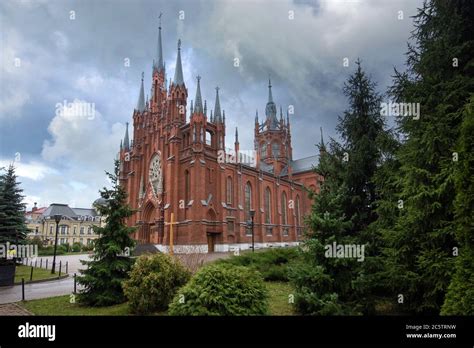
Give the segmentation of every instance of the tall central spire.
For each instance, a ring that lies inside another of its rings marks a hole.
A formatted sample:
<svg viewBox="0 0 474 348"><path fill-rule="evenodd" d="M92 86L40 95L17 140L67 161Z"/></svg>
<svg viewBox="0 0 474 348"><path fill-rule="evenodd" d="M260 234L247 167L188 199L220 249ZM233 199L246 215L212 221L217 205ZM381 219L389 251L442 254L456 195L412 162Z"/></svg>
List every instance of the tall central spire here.
<svg viewBox="0 0 474 348"><path fill-rule="evenodd" d="M222 121L221 109L220 105L219 92L219 87L216 87L216 97L214 111L214 122L218 123Z"/></svg>
<svg viewBox="0 0 474 348"><path fill-rule="evenodd" d="M184 85L183 72L182 67L180 50L181 44L181 40L178 40L178 49L176 65L174 79L174 84L179 86L180 85Z"/></svg>
<svg viewBox="0 0 474 348"><path fill-rule="evenodd" d="M200 81L201 77L199 76L197 76L197 86L195 102L194 108L194 112L197 113L202 113L203 111L202 97L201 96Z"/></svg>
<svg viewBox="0 0 474 348"><path fill-rule="evenodd" d="M271 86L271 81L269 78L269 84L268 86L269 90L268 103L273 103L272 90L271 91L272 85Z"/></svg>
<svg viewBox="0 0 474 348"><path fill-rule="evenodd" d="M277 112L276 106L273 100L272 92L271 87L272 87L270 78L268 87L269 89L268 101L265 110L266 118L268 122L268 127L271 129L276 129L277 127L278 121L276 116Z"/></svg>
<svg viewBox="0 0 474 348"><path fill-rule="evenodd" d="M162 13L160 13L159 18L159 33L158 37L157 54L157 58L155 64L156 64L155 67L158 71L164 70L163 53L162 47L161 24L161 19Z"/></svg>

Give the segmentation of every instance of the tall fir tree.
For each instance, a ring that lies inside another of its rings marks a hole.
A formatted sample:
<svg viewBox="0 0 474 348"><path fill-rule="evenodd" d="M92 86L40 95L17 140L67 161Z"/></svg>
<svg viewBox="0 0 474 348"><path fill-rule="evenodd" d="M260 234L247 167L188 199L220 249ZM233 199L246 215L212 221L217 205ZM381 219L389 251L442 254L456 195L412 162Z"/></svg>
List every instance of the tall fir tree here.
<svg viewBox="0 0 474 348"><path fill-rule="evenodd" d="M305 247L306 266L295 267L292 279L297 290L296 295L297 306L304 314L356 314L370 311L361 296L366 296L364 290L368 290L367 280L362 276L366 267L370 269L377 266L370 257L379 253L373 238L366 230L368 225L376 219L374 202L377 198L373 179L378 167L383 161L383 144L389 136L384 127L384 120L380 113L381 96L375 90L375 85L362 69L360 59L356 63L356 70L345 83L343 91L348 100L349 107L339 121L337 128L342 140L341 144L332 140L329 150L321 153L320 161L316 170L325 177L320 194L315 196L311 215L308 222L311 228ZM351 245L364 251L363 262L359 262L354 258L338 258L327 255L328 247L334 243L341 246ZM363 266L364 262L370 265Z"/></svg>
<svg viewBox="0 0 474 348"><path fill-rule="evenodd" d="M4 174L0 176L0 243L4 244L8 242L12 244L23 244L27 236L28 230L25 224L25 204L22 202L24 197L22 194L23 191L20 187L20 182L18 182L14 166L10 165Z"/></svg>
<svg viewBox="0 0 474 348"><path fill-rule="evenodd" d="M99 236L94 245L93 261L80 261L87 267L78 278L78 283L84 286L79 295L79 302L93 306L108 306L126 301L122 288L122 282L127 278L132 265L131 252L135 244L129 235L134 232L135 228L126 226L125 219L133 214L132 209L126 203L127 194L119 182L119 161L115 160L115 174L107 173L112 185L111 189L104 188L100 191L102 203L95 205L101 216L105 217L106 226L102 227L94 226L94 230Z"/></svg>
<svg viewBox="0 0 474 348"><path fill-rule="evenodd" d="M433 0L425 2L415 17L415 27L407 56L407 72L401 73L395 70L395 83L389 91L395 101L401 103L420 103L420 115L400 117L398 121L399 128L405 139L396 155L399 162L399 168L387 181L394 190L381 205L387 208L381 217L386 223L384 236L387 246L385 250L386 262L385 284L403 312L438 314L452 275L454 259L452 250L456 245L454 238L455 229L454 200L456 195L454 174L456 165L453 155L460 132L463 106L473 92L474 82L473 77L472 2ZM395 220L387 215L392 214L398 205Z"/></svg>
<svg viewBox="0 0 474 348"><path fill-rule="evenodd" d="M455 179L456 194L455 204L455 214L456 238L459 245L459 254L456 258L455 265L455 273L449 287L441 313L445 315L474 315L474 199L474 96L472 96L470 103L466 105L464 112L464 119L461 128L461 135L459 141L457 154L459 163L456 168Z"/></svg>

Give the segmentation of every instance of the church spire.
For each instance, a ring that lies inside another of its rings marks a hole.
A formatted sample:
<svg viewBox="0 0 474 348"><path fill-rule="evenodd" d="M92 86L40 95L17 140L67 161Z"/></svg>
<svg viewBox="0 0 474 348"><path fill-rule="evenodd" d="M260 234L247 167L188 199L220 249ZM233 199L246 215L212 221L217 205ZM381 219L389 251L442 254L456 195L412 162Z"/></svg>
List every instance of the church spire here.
<svg viewBox="0 0 474 348"><path fill-rule="evenodd" d="M277 129L278 122L277 117L277 111L275 103L274 103L271 89L272 85L271 86L271 81L269 78L269 86L268 84L269 92L268 101L265 110L267 126L270 129Z"/></svg>
<svg viewBox="0 0 474 348"><path fill-rule="evenodd" d="M238 136L238 127L236 127L235 134L235 143L239 143Z"/></svg>
<svg viewBox="0 0 474 348"><path fill-rule="evenodd" d="M143 84L144 78L144 72L142 72L141 86L140 89L139 96L137 104L136 110L140 112L140 113L144 111L145 110L145 106L144 87L144 82Z"/></svg>
<svg viewBox="0 0 474 348"><path fill-rule="evenodd" d="M194 109L195 113L199 113L198 112L202 113L203 111L202 97L201 96L200 81L201 77L199 76L197 76L197 86L195 102Z"/></svg>
<svg viewBox="0 0 474 348"><path fill-rule="evenodd" d="M178 43L178 49L176 65L174 79L174 84L179 86L180 85L184 85L183 73L182 66L180 50L181 50L181 41L179 38Z"/></svg>
<svg viewBox="0 0 474 348"><path fill-rule="evenodd" d="M159 31L158 38L157 51L157 55L155 63L155 70L156 68L159 72L160 71L164 70L163 53L162 47L161 24L161 19L162 13L160 13L159 18Z"/></svg>
<svg viewBox="0 0 474 348"><path fill-rule="evenodd" d="M216 95L214 111L214 119L216 123L220 122L222 121L222 117L220 104L219 93L219 87L216 87Z"/></svg>
<svg viewBox="0 0 474 348"><path fill-rule="evenodd" d="M268 86L269 90L268 103L273 103L272 91L271 89L272 87L270 77L269 79L269 84Z"/></svg>
<svg viewBox="0 0 474 348"><path fill-rule="evenodd" d="M126 125L126 129L124 138L124 142L123 147L126 151L130 150L130 145L129 138L128 127L129 123L127 121Z"/></svg>

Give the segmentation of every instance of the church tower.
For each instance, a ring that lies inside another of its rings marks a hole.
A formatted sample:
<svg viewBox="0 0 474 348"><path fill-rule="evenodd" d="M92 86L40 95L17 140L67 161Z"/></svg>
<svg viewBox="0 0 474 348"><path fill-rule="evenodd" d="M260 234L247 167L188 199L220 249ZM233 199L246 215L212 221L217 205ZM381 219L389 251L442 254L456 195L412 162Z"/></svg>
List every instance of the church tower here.
<svg viewBox="0 0 474 348"><path fill-rule="evenodd" d="M292 153L290 127L288 113L286 119L286 123L283 117L283 112L280 106L280 120L277 119L277 110L275 102L273 100L271 80L269 80L268 90L269 88L268 101L265 110L265 120L260 124L258 117L258 110L255 119L255 129L254 133L255 139L255 151L257 152L258 166L263 169L272 173L278 177L283 169L287 168L287 171L291 169L289 165L292 160Z"/></svg>

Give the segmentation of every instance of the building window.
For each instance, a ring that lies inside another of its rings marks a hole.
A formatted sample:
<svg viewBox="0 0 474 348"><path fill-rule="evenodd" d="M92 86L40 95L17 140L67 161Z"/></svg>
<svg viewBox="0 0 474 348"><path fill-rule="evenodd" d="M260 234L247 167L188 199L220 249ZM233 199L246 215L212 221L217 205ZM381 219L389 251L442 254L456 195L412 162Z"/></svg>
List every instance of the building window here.
<svg viewBox="0 0 474 348"><path fill-rule="evenodd" d="M190 200L190 185L191 187L190 178L190 174L188 170L185 170L185 204L188 204Z"/></svg>
<svg viewBox="0 0 474 348"><path fill-rule="evenodd" d="M67 234L67 226L65 225L61 225L60 228L60 234L63 234L61 235Z"/></svg>
<svg viewBox="0 0 474 348"><path fill-rule="evenodd" d="M77 227L78 226L74 225L73 230L73 235L75 235L77 231Z"/></svg>
<svg viewBox="0 0 474 348"><path fill-rule="evenodd" d="M206 145L207 145L211 146L212 144L212 133L210 131L206 131Z"/></svg>
<svg viewBox="0 0 474 348"><path fill-rule="evenodd" d="M263 143L259 146L261 146L261 157L263 158L267 157L267 147L266 143Z"/></svg>
<svg viewBox="0 0 474 348"><path fill-rule="evenodd" d="M297 231L297 235L300 236L302 231L301 224L301 218L300 203L300 199L298 195L296 198L295 208L296 210L296 217Z"/></svg>
<svg viewBox="0 0 474 348"><path fill-rule="evenodd" d="M84 226L81 226L80 229L80 234L83 235L84 233Z"/></svg>
<svg viewBox="0 0 474 348"><path fill-rule="evenodd" d="M228 220L227 223L227 231L229 234L233 234L234 232L234 221L232 220Z"/></svg>
<svg viewBox="0 0 474 348"><path fill-rule="evenodd" d="M193 129L193 140L192 138L193 142L195 142L197 137L196 131L196 127L194 124Z"/></svg>
<svg viewBox="0 0 474 348"><path fill-rule="evenodd" d="M273 227L266 227L266 234L267 236L271 236L273 233Z"/></svg>
<svg viewBox="0 0 474 348"><path fill-rule="evenodd" d="M280 156L280 146L278 142L273 142L272 145L272 154L275 158L276 157Z"/></svg>
<svg viewBox="0 0 474 348"><path fill-rule="evenodd" d="M80 243L83 244L83 238L80 238Z"/></svg>
<svg viewBox="0 0 474 348"><path fill-rule="evenodd" d="M229 176L227 179L226 186L226 204L228 205L232 205L233 187L232 177Z"/></svg>
<svg viewBox="0 0 474 348"><path fill-rule="evenodd" d="M93 229L92 226L89 226L88 229L88 234L92 234Z"/></svg>
<svg viewBox="0 0 474 348"><path fill-rule="evenodd" d="M287 216L287 197L286 192L283 192L281 198L281 205L282 219L282 223L283 225L287 225L288 221Z"/></svg>
<svg viewBox="0 0 474 348"><path fill-rule="evenodd" d="M288 236L289 234L289 229L287 227L283 227L283 236Z"/></svg>
<svg viewBox="0 0 474 348"><path fill-rule="evenodd" d="M298 195L296 198L295 208L296 212L296 222L297 226L300 226L301 224L301 220L300 203L300 199Z"/></svg>
<svg viewBox="0 0 474 348"><path fill-rule="evenodd" d="M244 205L245 219L246 222L250 221L250 212L252 204L252 197L251 199L252 194L252 190L250 182L247 182L246 186L245 187L245 201Z"/></svg>
<svg viewBox="0 0 474 348"><path fill-rule="evenodd" d="M53 226L50 226L50 234L54 233L53 232Z"/></svg>
<svg viewBox="0 0 474 348"><path fill-rule="evenodd" d="M271 192L269 187L267 187L265 191L264 200L265 218L265 223L270 224L271 222Z"/></svg>

